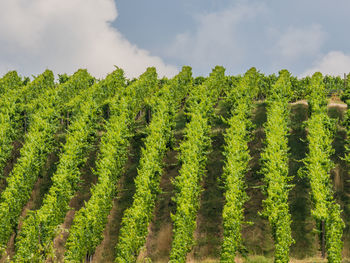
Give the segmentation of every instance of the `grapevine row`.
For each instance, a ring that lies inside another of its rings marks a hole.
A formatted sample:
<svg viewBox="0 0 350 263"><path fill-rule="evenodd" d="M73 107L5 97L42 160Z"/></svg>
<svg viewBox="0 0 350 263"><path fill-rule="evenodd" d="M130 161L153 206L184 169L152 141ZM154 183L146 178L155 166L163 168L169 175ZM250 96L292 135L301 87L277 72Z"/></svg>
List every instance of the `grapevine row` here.
<svg viewBox="0 0 350 263"><path fill-rule="evenodd" d="M25 138L25 143L20 152L20 157L7 179L7 188L2 192L0 200L0 246L3 251L11 234L16 227L19 216L23 206L28 200L34 184L39 174L40 170L46 159L47 154L51 151L53 139L53 135L56 129L56 125L53 121L55 114L52 104L54 100L53 94L50 89L47 89L47 97L43 100L37 113L32 116L33 122ZM46 71L35 80L29 87L33 87L37 83L39 86L46 82L53 85L54 76L52 72Z"/></svg>
<svg viewBox="0 0 350 263"><path fill-rule="evenodd" d="M76 192L80 177L79 167L85 163L88 148L95 133L97 128L96 124L99 118L98 111L99 107L108 96L113 96L116 91L124 88L125 81L122 70L118 69L116 71L107 76L106 80L97 83L87 90L87 98L81 106L79 114L69 128L67 138L61 154L59 163L56 171L52 178L52 185L47 194L40 209L35 211L30 211L24 221L20 232L16 239L16 253L15 260L18 262L36 262L44 260L47 256L51 249L52 241L56 233L58 227L64 219L66 213L69 209L69 202ZM106 89L102 89L104 82L110 82L114 84L117 83L117 85Z"/></svg>
<svg viewBox="0 0 350 263"><path fill-rule="evenodd" d="M52 72L47 70L36 78L26 86L21 86L23 82L16 72L12 71L5 75L1 80L0 86L6 86L6 88L1 88L6 93L1 101L0 114L0 162L0 171L2 171L5 164L7 162L13 148L12 143L18 136L22 130L21 125L29 126L35 120L34 114L41 109L44 100L44 106L49 97L52 105L55 107L56 111L63 111L70 99L75 97L75 93L85 87L89 86L93 78L88 74L86 70L79 70L72 76L71 80L55 89L54 85ZM41 111L36 115L41 114Z"/></svg>
<svg viewBox="0 0 350 263"><path fill-rule="evenodd" d="M248 166L250 158L248 143L250 140L250 130L252 126L251 118L252 110L252 103L253 99L257 94L258 89L257 82L257 72L255 68L251 68L240 81L236 89L229 91L227 101L232 105L231 116L227 123L229 126L225 133L225 140L224 155L226 159L223 171L223 179L225 186L225 204L223 210L223 222L224 234L221 255L221 262L234 262L237 253L243 250L241 230L244 223L244 205L248 198L245 191L246 187L244 178L248 170Z"/></svg>
<svg viewBox="0 0 350 263"><path fill-rule="evenodd" d="M311 110L311 116L307 122L307 129L308 133L307 138L309 151L304 161L308 179L309 178L311 189L311 195L313 202L312 214L318 224L322 227L321 231L326 233L324 237L321 233L321 240L325 239L328 262L335 263L339 263L343 260L341 253L343 244L341 240L344 226L341 216L341 211L339 205L335 203L330 175L330 171L334 165L330 158L334 151L332 147L335 126L328 117L326 103L327 105L325 88L322 79L322 73L315 73L312 78L309 88L311 92L308 99ZM324 246L322 244L322 251Z"/></svg>
<svg viewBox="0 0 350 263"><path fill-rule="evenodd" d="M17 225L18 218L23 207L30 197L30 193L39 175L41 168L45 162L48 154L52 150L54 135L58 128L57 117L57 112L58 98L57 94L63 93L66 88L63 86L58 89L47 89L41 97L42 101L37 101L32 107L37 109L31 118L31 125L29 130L25 137L25 142L23 147L20 152L20 157L8 178L7 182L8 186L1 195L0 212L0 246L4 249L11 234ZM75 74L72 81L76 78L83 79L80 84L80 88L84 87L87 82L83 81L90 76L85 72ZM44 76L38 76L39 79L33 82L39 81L41 77L46 80L51 78L53 84L53 76L52 72L46 71Z"/></svg>
<svg viewBox="0 0 350 263"><path fill-rule="evenodd" d="M8 92L13 91L11 90L16 90L23 86L24 83L21 78L16 71L10 71L1 78L0 79L0 96L3 101L4 97L8 97Z"/></svg>
<svg viewBox="0 0 350 263"><path fill-rule="evenodd" d="M91 189L91 197L84 207L76 213L66 245L65 260L69 262L80 262L84 257L88 257L93 254L96 247L101 241L103 237L102 233L105 227L107 221L107 217L112 206L112 201L116 193L116 185L123 171L123 168L127 159L128 150L130 143L130 138L133 133L131 130L134 123L136 113L141 109L145 98L155 87L157 83L157 75L154 68L150 68L135 82L129 86L121 98L116 96L111 104L111 116L109 121L106 125L106 131L101 140L100 154L98 158L96 174L99 182Z"/></svg>
<svg viewBox="0 0 350 263"><path fill-rule="evenodd" d="M182 99L180 96L186 94L192 78L190 69L186 66L183 71L173 80L174 84L166 85L161 89L154 100L153 105L154 111L151 122L148 128L148 134L142 152L137 176L135 180L136 192L133 198L133 203L131 207L125 211L120 232L119 241L116 247L117 255L116 262L135 262L141 248L144 245L148 231L148 226L152 218L156 197L160 190L159 187L162 170L163 159L172 135L172 129L174 126L174 119L177 105L179 105Z"/></svg>
<svg viewBox="0 0 350 263"><path fill-rule="evenodd" d="M187 254L190 251L193 244L193 236L196 225L196 217L199 206L200 192L201 187L200 184L204 175L208 152L211 144L209 119L213 110L215 104L225 84L224 68L220 67L216 67L210 75L210 76L202 85L194 87L188 101L187 107L188 115L190 118L189 123L186 124L184 141L180 144L180 158L181 168L174 182L176 190L175 200L177 208L176 213L172 215L173 225L173 236L172 247L170 253L170 262L185 262Z"/></svg>
<svg viewBox="0 0 350 263"><path fill-rule="evenodd" d="M45 88L49 89L53 87L53 83L52 72L47 71L40 75L32 82L25 86L23 86L23 81L17 74L15 71L11 71L2 78L0 82L0 88L2 95L0 105L0 173L2 173L3 169L11 154L13 147L13 143L19 136L22 130L22 118L24 108L29 104L34 96L40 98L41 93ZM28 98L24 101L25 96Z"/></svg>
<svg viewBox="0 0 350 263"><path fill-rule="evenodd" d="M266 137L265 148L261 155L262 167L261 171L264 176L265 186L265 191L267 195L267 199L263 200L263 215L267 217L271 227L275 245L274 262L283 263L289 262L289 248L294 241L292 237L291 228L291 215L289 211L288 198L289 191L291 187L289 183L292 178L288 176L288 163L289 159L288 136L289 129L288 127L290 120L289 118L290 112L288 103L291 98L291 84L289 79L290 75L288 71L282 70L278 79L274 85L271 93L268 97L267 117L267 121L264 126Z"/></svg>

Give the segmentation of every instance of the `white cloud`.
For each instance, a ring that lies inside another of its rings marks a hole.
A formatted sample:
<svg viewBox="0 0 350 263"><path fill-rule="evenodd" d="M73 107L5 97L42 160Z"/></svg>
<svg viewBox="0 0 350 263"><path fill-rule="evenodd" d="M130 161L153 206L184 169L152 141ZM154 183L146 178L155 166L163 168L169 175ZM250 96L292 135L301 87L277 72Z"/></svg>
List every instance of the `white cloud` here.
<svg viewBox="0 0 350 263"><path fill-rule="evenodd" d="M301 76L305 76L310 75L318 71L322 73L322 74L335 75L341 75L341 76L345 73L349 73L350 71L350 54L344 54L343 52L339 51L331 51L315 62L313 66L304 72Z"/></svg>
<svg viewBox="0 0 350 263"><path fill-rule="evenodd" d="M277 54L283 58L290 60L297 60L301 57L306 56L312 56L316 55L320 51L321 47L324 42L326 34L322 29L320 25L313 25L302 28L290 27L280 36L275 49Z"/></svg>
<svg viewBox="0 0 350 263"><path fill-rule="evenodd" d="M195 67L200 67L215 66L216 64L233 66L232 64L238 65L244 61L247 50L244 41L241 37L240 31L243 23L250 22L258 15L266 12L266 8L264 4L256 3L250 4L239 4L226 8L221 11L198 15L195 16L196 27L193 32L185 32L176 36L175 40L165 51L165 56L179 60L186 61L191 65Z"/></svg>
<svg viewBox="0 0 350 263"><path fill-rule="evenodd" d="M16 69L21 73L26 75L37 74L41 72L46 68L52 69L55 73L71 73L80 68L86 68L95 76L102 77L113 70L115 65L124 69L128 77L134 77L143 73L148 66L156 66L159 76L173 76L178 70L173 66L167 65L158 57L150 55L149 52L131 44L124 36L109 24L117 18L117 12L114 0L0 0L0 75L11 69Z"/></svg>

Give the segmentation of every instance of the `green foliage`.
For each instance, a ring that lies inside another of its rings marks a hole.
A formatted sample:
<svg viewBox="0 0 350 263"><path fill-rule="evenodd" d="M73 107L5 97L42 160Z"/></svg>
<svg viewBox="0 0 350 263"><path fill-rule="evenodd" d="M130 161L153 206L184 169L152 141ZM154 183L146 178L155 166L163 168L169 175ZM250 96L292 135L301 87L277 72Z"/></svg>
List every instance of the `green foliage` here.
<svg viewBox="0 0 350 263"><path fill-rule="evenodd" d="M299 79L297 77L293 76L291 76L290 79L292 87L292 90L294 95L292 100L294 101L299 100L305 99L309 94L311 91L306 88L310 85L311 78L309 76Z"/></svg>
<svg viewBox="0 0 350 263"><path fill-rule="evenodd" d="M206 78L202 76L197 76L199 77L194 78L193 84L194 86L198 86L203 84L205 82Z"/></svg>
<svg viewBox="0 0 350 263"><path fill-rule="evenodd" d="M203 117L200 111L193 109L191 112L191 121L186 127L185 141L180 145L180 161L182 164L180 174L176 179L175 183L176 193L175 201L177 205L177 212L171 217L174 223L173 228L173 233L174 233L170 258L170 262L185 262L187 253L189 252L193 244L193 235L196 225L196 215L199 207L200 187L200 183L204 174L207 157L206 156L210 146L210 142L209 134L210 128L207 123L207 119Z"/></svg>
<svg viewBox="0 0 350 263"><path fill-rule="evenodd" d="M344 90L341 96L341 100L345 102L348 105L350 105L350 73L346 75L346 84L344 88Z"/></svg>
<svg viewBox="0 0 350 263"><path fill-rule="evenodd" d="M171 86L170 94L172 103L178 111L181 106L182 108L182 103L186 98L191 89L193 84L192 75L192 68L188 66L184 66L179 74L175 76L173 80L169 83Z"/></svg>
<svg viewBox="0 0 350 263"><path fill-rule="evenodd" d="M23 82L22 80L22 85L25 86L30 82L30 78L28 77L24 77Z"/></svg>
<svg viewBox="0 0 350 263"><path fill-rule="evenodd" d="M275 83L270 91L267 99L268 103L267 110L267 121L264 126L266 137L265 147L261 155L262 167L261 172L264 176L264 180L266 184L264 189L267 197L263 202L264 209L262 214L268 218L271 227L275 245L274 262L283 263L289 262L289 249L294 241L291 232L291 217L288 204L288 196L291 185L288 184L292 178L288 176L288 160L289 162L288 133L289 129L288 125L290 121L289 117L290 113L288 103L291 99L293 95L291 88L290 73L286 70L282 70L278 79Z"/></svg>
<svg viewBox="0 0 350 263"><path fill-rule="evenodd" d="M119 115L112 115L110 121L107 125L107 132L102 139L101 144L101 152L97 164L96 174L98 177L98 183L91 189L91 197L89 201L75 216L73 224L70 230L70 234L66 244L66 248L65 261L70 262L79 262L87 255L92 255L96 247L101 241L102 237L102 233L106 223L108 214L112 206L112 200L115 195L115 185L120 176L123 171L123 167L127 159L127 149L129 145L129 139L131 135L129 128L132 118L128 114L126 100L120 100L120 109L126 109Z"/></svg>
<svg viewBox="0 0 350 263"><path fill-rule="evenodd" d="M64 114L70 113L74 116L78 116L81 109L83 105L82 101L87 101L91 100L91 96L93 96L95 104L100 105L99 111L104 106L109 103L109 99L113 97L118 92L123 90L126 85L126 81L124 75L124 71L121 69L117 69L111 73L107 75L107 77L99 82L95 82L95 79L88 74L85 70L77 70L78 75L76 78L79 76L84 79L85 87L81 88L82 82L77 79L76 82L79 83L78 90L73 89L67 83L63 84L64 88L68 93L65 95L60 96L62 101L61 110ZM86 78L81 77L86 74Z"/></svg>
<svg viewBox="0 0 350 263"><path fill-rule="evenodd" d="M146 107L151 111L151 118L135 181L136 189L132 206L125 211L116 249L116 262L134 262L145 243L156 200L159 193L164 155L173 137L174 118L179 109L185 105L187 121L184 138L179 147L179 162L181 166L178 177L174 180L176 211L171 217L173 221L173 238L169 262L184 262L194 243L193 234L196 228L196 217L200 205L201 183L206 171L207 156L211 149L210 124L217 101L225 93L231 116L224 121L228 126L224 135L225 142L223 175L225 203L223 209L223 239L221 255L221 262L234 262L237 253L245 254L241 231L245 222L244 207L247 200L245 176L249 168L250 155L248 145L251 139L253 100L266 97L267 120L265 124L266 142L261 158L266 198L263 202L263 214L269 221L275 243L275 262L289 262L289 249L293 241L291 234L291 218L288 205L288 195L291 188L288 172L289 101L308 98L311 113L306 125L309 151L303 161L305 165L304 174L310 181L312 205L312 213L318 226L324 221L328 262L341 262L342 239L344 224L342 220L340 206L335 202L330 171L334 166L331 157L334 153L332 146L336 124L327 116L327 96L331 92L339 92L345 84L340 77L322 76L321 72L299 80L284 69L278 75L265 75L252 68L243 76L225 76L223 67L215 67L209 77L192 78L192 69L185 66L179 74L172 79L164 78L158 80L155 67L151 67L138 78L130 81L125 79L123 70L118 68L102 80L96 80L84 69L79 70L71 76L59 75L59 84L55 84L53 74L49 69L30 82L28 78L24 80L13 71L0 78L0 171L4 168L11 154L13 142L26 130L23 147L0 197L0 251L4 250L11 234L17 227L19 216L30 195L48 155L53 149L54 136L59 126L59 118L67 118L67 141L63 147L57 169L52 178L52 185L44 199L42 207L35 211L29 211L16 238L16 262L35 262L46 261L53 249L53 241L68 210L70 201L77 191L80 180L80 168L85 163L88 151L99 128L103 124L103 130L95 174L98 179L97 184L91 188L91 198L75 216L66 245L65 262L82 262L86 256L92 255L103 238L103 233L116 191L116 187L124 170L136 115ZM349 104L350 76L348 75L347 86L341 98ZM350 147L347 140L345 161L350 162ZM350 127L350 114L348 110L344 125ZM108 120L102 120L102 110L108 113Z"/></svg>
<svg viewBox="0 0 350 263"><path fill-rule="evenodd" d="M250 158L248 146L248 141L250 140L249 131L249 127L251 123L249 119L249 111L245 105L247 104L242 104L234 110L233 115L228 121L229 127L226 132L225 137L225 147L224 156L226 157L226 161L223 172L223 178L225 182L225 198L226 202L223 209L223 216L224 236L221 255L221 262L233 262L237 252L239 252L243 250L241 231L244 223L244 203L249 199L245 192L246 184L245 186L244 178L248 169L248 165Z"/></svg>
<svg viewBox="0 0 350 263"><path fill-rule="evenodd" d="M16 262L35 262L43 260L47 257L52 245L52 241L69 208L69 202L77 190L78 184L80 180L80 172L79 168L85 163L87 156L87 150L95 134L99 117L97 113L103 102L108 96L114 96L117 90L121 90L124 86L108 86L116 83L120 83L119 78L115 81L110 78L116 76L118 77L123 74L122 70L118 69L112 73L103 81L97 84L93 85L80 108L80 113L69 127L67 138L60 156L60 161L56 171L52 178L52 185L47 194L40 209L35 211L31 211L25 219L20 233L16 239Z"/></svg>
<svg viewBox="0 0 350 263"><path fill-rule="evenodd" d="M334 151L332 147L332 143L334 136L335 125L332 123L327 114L326 101L326 94L321 73L315 73L312 78L308 89L310 90L309 101L312 111L311 116L307 122L307 127L308 133L307 138L309 150L306 157L303 161L305 165L305 173L309 179L311 188L311 195L313 202L313 208L311 212L317 222L325 221L326 230L326 245L329 262L341 262L341 252L343 244L341 238L344 226L344 224L340 216L341 212L340 207L334 203L332 183L330 176L330 171L334 165L330 158Z"/></svg>
<svg viewBox="0 0 350 263"><path fill-rule="evenodd" d="M21 155L14 168L8 178L7 183L8 185L1 195L0 212L0 240L2 247L6 244L12 232L17 225L17 221L23 206L29 199L32 188L38 177L41 168L46 160L47 154L52 150L53 136L57 126L52 120L52 116L54 115L54 110L46 105L43 109L45 113L36 114L33 118L34 122L25 138L26 142L21 150Z"/></svg>
<svg viewBox="0 0 350 263"><path fill-rule="evenodd" d="M278 77L274 74L269 75L265 75L261 73L258 73L258 80L259 84L258 85L259 89L258 96L259 99L263 99L267 97L275 82L277 81Z"/></svg>
<svg viewBox="0 0 350 263"><path fill-rule="evenodd" d="M267 112L267 122L264 126L266 135L266 146L261 156L263 163L262 173L265 175L264 180L266 184L266 189L267 199L263 201L264 210L263 215L267 217L270 223L275 243L275 262L289 262L289 249L293 241L291 234L291 216L289 212L288 199L288 194L291 187L288 183L291 179L288 175L288 127L289 115L288 104L280 101L276 101L269 104Z"/></svg>
<svg viewBox="0 0 350 263"><path fill-rule="evenodd" d="M53 176L52 181L53 183L48 194L45 198L42 207L38 210L29 214L24 221L20 234L17 238L16 248L17 247L16 261L37 261L42 255L45 259L45 256L51 240L56 232L56 228L61 222L69 208L68 204L77 189L80 173L79 168L85 161L87 149L89 143L90 135L93 130L93 125L95 121L95 112L90 103L85 103L85 106L79 118L70 126L67 140L62 152L57 170Z"/></svg>
<svg viewBox="0 0 350 263"><path fill-rule="evenodd" d="M11 152L12 148L11 143L20 135L23 130L22 127L28 120L35 110L40 107L43 99L47 93L53 91L54 81L53 73L47 69L46 71L37 77L25 87L21 79L16 72L10 72L4 76L2 83L7 86L6 94L0 103L1 113L1 134L5 134L2 139L3 143L1 149L1 153L3 160L6 160Z"/></svg>
<svg viewBox="0 0 350 263"><path fill-rule="evenodd" d="M67 107L70 103L72 104L77 102L80 98L79 94L84 92L91 87L94 82L94 78L88 73L86 69L80 69L75 72L72 76L61 84L58 89L57 99L59 100L58 104L60 108L58 109L65 114L69 107Z"/></svg>
<svg viewBox="0 0 350 263"><path fill-rule="evenodd" d="M16 71L9 71L4 77L0 79L0 135L0 174L2 174L4 168L10 156L13 146L12 144L18 137L21 132L20 112L19 107L19 103L17 103L21 95L22 85L22 79L18 75Z"/></svg>
<svg viewBox="0 0 350 263"><path fill-rule="evenodd" d="M307 138L309 146L309 152L304 160L311 186L313 199L315 207L312 211L313 216L319 221L326 220L328 213L328 201L333 200L332 194L333 192L329 174L334 165L330 158L334 151L332 148L333 135L333 131L326 128L324 123L328 121L328 116L323 112L312 114L311 118L307 122L308 134Z"/></svg>
<svg viewBox="0 0 350 263"><path fill-rule="evenodd" d="M340 206L333 201L329 203L328 208L328 217L325 224L326 238L325 236L326 242L327 254L328 262L337 263L342 262L342 254L343 244L342 240L343 230L345 225L341 217L341 211Z"/></svg>
<svg viewBox="0 0 350 263"><path fill-rule="evenodd" d="M133 93L129 95L135 97L134 103L136 103L144 98L146 106L147 104L148 106L151 102L150 100L152 96L145 96L151 92L156 92L158 88L158 84L157 75L156 69L153 67L151 67L146 70L146 72L141 75L139 80L138 80L134 82L129 86L134 86L134 88L130 89Z"/></svg>
<svg viewBox="0 0 350 263"><path fill-rule="evenodd" d="M238 76L226 76L227 80L227 85L225 91L224 89L225 94L229 94L230 91L235 90L241 81L242 77L241 75L236 75Z"/></svg>
<svg viewBox="0 0 350 263"><path fill-rule="evenodd" d="M209 76L205 82L205 83L201 86L206 88L207 90L208 95L211 100L215 100L215 104L218 97L222 95L223 91L226 89L227 85L227 79L225 75L225 68L221 66L215 66L215 67L209 75Z"/></svg>
<svg viewBox="0 0 350 263"><path fill-rule="evenodd" d="M59 79L57 80L59 80L59 84L62 84L68 81L69 80L69 76L65 73L63 74L58 74Z"/></svg>
<svg viewBox="0 0 350 263"><path fill-rule="evenodd" d="M42 206L39 210L29 213L25 219L19 237L18 235L16 245L17 251L16 256L16 260L20 262L27 261L37 262L42 256L45 260L46 253L50 245L50 242L56 232L56 228L61 222L69 208L68 203L76 191L80 173L79 168L85 161L86 152L89 141L94 119L93 116L95 112L89 103L85 103L86 107L78 119L70 126L67 140L60 158L60 162L56 171L52 178L53 183L48 193L43 202Z"/></svg>
<svg viewBox="0 0 350 263"><path fill-rule="evenodd" d="M30 82L25 86L22 94L21 97L23 109L25 111L31 110L30 109L32 105L30 104L37 104L41 99L40 93L41 94L46 92L50 89L54 87L54 75L52 71L48 70L47 70L37 77L31 82Z"/></svg>
<svg viewBox="0 0 350 263"><path fill-rule="evenodd" d="M253 67L240 80L236 87L236 92L227 99L235 105L231 110L232 117L226 122L229 126L225 133L225 146L224 151L225 161L225 165L223 169L223 179L225 186L225 204L223 210L223 221L224 235L221 254L221 262L233 262L237 253L244 250L241 232L244 222L244 204L249 199L245 191L246 187L244 180L246 174L248 170L248 166L250 159L248 144L250 140L250 129L252 126L251 118L252 108L252 102L254 98L258 93L258 89L257 72Z"/></svg>
<svg viewBox="0 0 350 263"><path fill-rule="evenodd" d="M323 77L321 73L319 72L315 72L317 73L314 73L310 81L310 83L306 88L307 93L306 97L308 101L309 107L309 111L312 112L324 111L324 109L327 105L327 92L325 86L323 82Z"/></svg>
<svg viewBox="0 0 350 263"><path fill-rule="evenodd" d="M340 94L343 89L344 91L344 80L339 76L334 76L326 75L323 80L325 87L327 91L328 95L333 93Z"/></svg>
<svg viewBox="0 0 350 263"><path fill-rule="evenodd" d="M0 79L0 96L2 96L8 92L9 91L15 89L15 90L23 85L23 81L22 81L21 77L19 77L16 71L10 71L1 78Z"/></svg>
<svg viewBox="0 0 350 263"><path fill-rule="evenodd" d="M230 104L231 107L235 107L238 104L242 102L246 102L247 101L242 101L240 100L245 100L245 98L256 98L259 92L259 85L258 85L260 78L259 74L255 68L253 67L246 72L243 78L240 78L238 84L227 91L226 96L227 96L227 100Z"/></svg>
<svg viewBox="0 0 350 263"><path fill-rule="evenodd" d="M157 76L152 69L143 74L139 79L131 84L120 97L116 96L111 101L111 117L105 127L106 131L101 140L100 153L97 162L96 176L98 177L98 181L91 191L91 198L82 209L78 211L74 219L66 245L65 261L70 262L80 262L87 255L92 255L96 247L101 241L103 237L102 234L106 224L108 215L112 205L112 201L115 196L116 185L122 174L125 163L127 159L128 149L130 142L130 138L133 134L131 130L134 123L136 113L141 109L144 104L144 99L154 89L157 82Z"/></svg>
<svg viewBox="0 0 350 263"><path fill-rule="evenodd" d="M268 93L267 100L270 101L280 101L286 103L287 103L292 100L293 96L293 92L290 79L291 75L287 70L281 70L279 73L279 77Z"/></svg>
<svg viewBox="0 0 350 263"><path fill-rule="evenodd" d="M350 143L349 139L350 137L350 133L349 135L350 129L349 130L350 126L350 112L348 109L345 113L343 123L342 123L345 128L346 128L347 136L345 147L346 149L346 154L345 158L350 158L348 157L347 156L347 155L350 151L350 147L349 149ZM347 160L349 163L350 159Z"/></svg>
<svg viewBox="0 0 350 263"><path fill-rule="evenodd" d="M152 217L156 197L159 191L160 176L162 173L162 162L166 149L167 142L170 140L171 118L167 106L167 100L159 100L156 112L152 115L152 120L148 128L148 135L146 139L144 148L142 149L140 162L137 176L135 180L136 192L133 198L133 203L131 207L125 211L122 222L122 226L120 232L119 241L116 248L117 253L116 262L135 262L139 251L145 242L148 230L148 225Z"/></svg>
<svg viewBox="0 0 350 263"><path fill-rule="evenodd" d="M52 150L53 135L57 127L55 121L56 113L54 108L55 94L52 89L53 85L53 73L46 70L43 74L38 76L34 81L30 83L21 90L20 97L9 97L7 102L11 104L8 109L13 115L16 110L29 109L35 105L40 108L30 117L32 123L28 132L25 137L25 143L20 152L20 157L7 179L7 188L1 193L0 204L0 247L4 247L17 224L18 218L23 206L28 201L33 186L46 159L47 154ZM12 126L11 122L5 121L5 125L0 128L9 133L7 139L2 138L3 147L1 148L2 162L8 157L13 146L8 147L16 131L12 130L17 126ZM18 106L12 104L22 100L24 102Z"/></svg>
<svg viewBox="0 0 350 263"><path fill-rule="evenodd" d="M293 101L300 100L305 98L309 96L313 92L310 88L311 80L312 78L309 76L304 77L300 79L294 76L291 76L290 79L292 84L293 96ZM322 81L324 85L325 93L328 96L334 93L341 94L345 95L342 93L344 89L344 82L341 77L337 76L332 76L326 75L323 79ZM344 98L344 102L346 100L345 96Z"/></svg>
<svg viewBox="0 0 350 263"><path fill-rule="evenodd" d="M186 124L185 133L185 137L179 148L180 154L179 159L181 166L179 173L174 182L176 192L174 200L177 206L176 213L171 215L173 222L173 236L172 247L170 253L170 262L185 262L187 253L191 250L194 241L193 234L196 227L196 217L199 206L200 192L201 187L200 183L205 173L205 169L207 158L211 143L209 135L210 130L209 121L214 106L219 96L224 89L226 84L226 79L224 75L224 68L220 67L216 67L205 82L202 85L194 87L189 97L187 105L190 122Z"/></svg>
<svg viewBox="0 0 350 263"><path fill-rule="evenodd" d="M116 262L135 262L140 250L145 243L148 231L148 226L152 218L157 195L160 190L159 186L162 172L162 167L163 159L172 135L172 130L175 125L174 118L180 102L186 95L192 82L191 67L184 67L182 71L166 86L161 89L155 98L153 107L154 111L152 119L148 129L148 135L145 141L145 145L142 150L140 162L137 176L135 180L136 192L133 198L133 203L131 207L125 211L122 222L122 226L120 233L119 241L116 248L117 253Z"/></svg>

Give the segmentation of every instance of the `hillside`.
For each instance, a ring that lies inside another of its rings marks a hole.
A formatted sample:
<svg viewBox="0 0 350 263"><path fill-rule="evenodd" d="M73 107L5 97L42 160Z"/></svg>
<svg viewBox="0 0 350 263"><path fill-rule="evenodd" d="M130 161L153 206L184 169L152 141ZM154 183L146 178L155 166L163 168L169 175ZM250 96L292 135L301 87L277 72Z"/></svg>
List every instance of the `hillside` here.
<svg viewBox="0 0 350 263"><path fill-rule="evenodd" d="M0 184L0 247L3 254L0 262L116 262L170 262L219 262L222 257L222 246L225 234L223 213L226 202L227 181L228 131L248 134L237 139L241 147L247 144L247 169L242 169L240 180L245 183L236 192L246 192L248 199L237 200L242 206L242 219L236 219L242 242L233 254L236 262L273 262L276 250L276 233L266 215L264 201L271 193L265 185L278 177L268 179L266 175L266 157L267 140L274 132L267 133L268 114L289 113L279 120L288 130L285 138L277 138L277 142L287 140L284 151L289 178L284 185L287 196L287 212L291 218L291 236L294 241L286 254L292 262L340 262L322 259L322 243L329 240L333 221L328 216L334 203L340 205L342 219L345 225L341 240L335 240L334 250L343 241L342 254L343 262L350 262L350 174L346 159L347 131L344 122L347 106L335 95L326 99L326 93L307 91L307 100L298 100L291 103L291 97L279 90L281 81L269 86L274 94L262 94L268 99L257 99L266 88L267 78L262 82L253 68L244 77L232 78L229 90L223 67L216 67L208 78L192 80L191 68L186 67L172 80L159 80L155 68L150 68L136 80L126 80L121 69L117 70L98 82L82 69L62 83L55 85L52 72L47 71L29 83L23 83L12 75L17 90L2 94L1 125L3 133L1 153L2 173ZM325 121L321 126L332 141L329 152L331 160L321 160L321 167L333 162L329 181L323 182L328 190L326 215L320 221L314 213L317 198L309 176L311 165L305 161L310 151L312 128L307 121L325 111ZM229 122L230 116L236 116L242 123ZM232 149L243 156L244 147L238 150L233 145ZM331 244L326 243L327 254L332 253ZM280 78L289 80L289 74L285 71ZM272 151L283 144L271 144ZM292 88L288 81L284 87ZM279 167L276 174L283 170Z"/></svg>

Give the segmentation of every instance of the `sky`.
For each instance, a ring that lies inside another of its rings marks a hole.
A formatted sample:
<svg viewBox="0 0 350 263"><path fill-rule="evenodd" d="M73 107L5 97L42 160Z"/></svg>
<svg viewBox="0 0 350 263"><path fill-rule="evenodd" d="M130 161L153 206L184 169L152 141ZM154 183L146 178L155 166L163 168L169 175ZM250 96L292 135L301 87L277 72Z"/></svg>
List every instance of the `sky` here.
<svg viewBox="0 0 350 263"><path fill-rule="evenodd" d="M350 0L296 0L292 1L272 0L76 0L0 0L0 76L13 69L24 75L29 76L39 74L48 68L59 74L66 73L71 74L79 68L87 68L92 75L101 78L118 66L124 69L126 76L130 78L139 76L149 66L155 66L160 77L164 76L172 77L185 65L191 66L195 75L207 76L216 65L224 66L228 75L241 74L253 66L265 74L276 73L284 67L300 78L320 70L323 74L340 75L350 72L350 35L347 30L350 20Z"/></svg>

